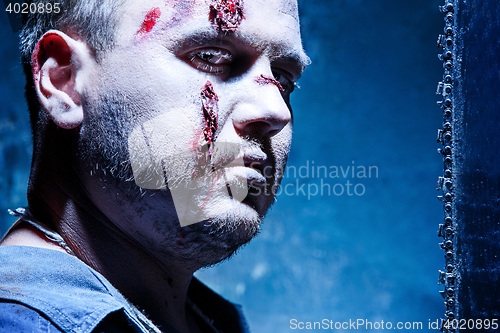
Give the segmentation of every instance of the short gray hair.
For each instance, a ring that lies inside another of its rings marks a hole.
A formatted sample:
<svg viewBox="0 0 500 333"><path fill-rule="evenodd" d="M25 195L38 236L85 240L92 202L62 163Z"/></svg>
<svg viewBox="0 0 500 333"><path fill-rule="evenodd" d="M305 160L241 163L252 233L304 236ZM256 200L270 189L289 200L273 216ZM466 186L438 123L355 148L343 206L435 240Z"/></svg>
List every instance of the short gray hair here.
<svg viewBox="0 0 500 333"><path fill-rule="evenodd" d="M36 140L36 130L39 117L40 107L34 86L32 75L31 60L32 54L39 40L48 30L55 29L68 33L75 34L82 38L87 44L97 61L102 52L113 47L115 32L118 21L118 14L119 8L126 0L53 0L51 4L59 3L61 9L59 13L30 13L23 16L23 23L20 35L20 48L21 58L26 78L26 96L30 113L31 125ZM48 0L32 0L26 2L37 4L45 4Z"/></svg>

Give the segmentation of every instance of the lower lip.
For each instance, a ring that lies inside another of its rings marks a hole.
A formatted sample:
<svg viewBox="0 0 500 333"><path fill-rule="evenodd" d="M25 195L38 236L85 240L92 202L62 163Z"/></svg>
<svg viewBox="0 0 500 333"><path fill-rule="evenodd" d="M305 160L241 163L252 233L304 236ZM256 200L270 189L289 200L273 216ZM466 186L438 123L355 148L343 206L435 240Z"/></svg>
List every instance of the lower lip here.
<svg viewBox="0 0 500 333"><path fill-rule="evenodd" d="M250 167L239 166L235 166L226 169L226 176L229 181L233 177L243 179L251 186L260 187L265 186L267 181L265 177L257 170ZM256 197L251 198L252 194L253 193L249 193L245 199L241 203L256 211L259 211L258 207L257 202L258 201Z"/></svg>

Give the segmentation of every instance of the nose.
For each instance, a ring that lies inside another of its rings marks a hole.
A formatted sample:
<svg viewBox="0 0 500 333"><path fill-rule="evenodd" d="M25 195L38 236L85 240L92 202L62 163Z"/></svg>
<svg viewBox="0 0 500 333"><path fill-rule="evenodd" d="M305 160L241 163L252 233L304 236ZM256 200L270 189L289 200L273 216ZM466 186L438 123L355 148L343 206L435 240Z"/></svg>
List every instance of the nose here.
<svg viewBox="0 0 500 333"><path fill-rule="evenodd" d="M249 137L257 139L274 136L282 130L291 120L291 113L283 97L278 85L271 83L263 83L259 80L262 76L272 77L272 73L269 66L266 72L256 70L246 74L245 83L240 88L242 92L233 112L233 124L236 131L240 136Z"/></svg>

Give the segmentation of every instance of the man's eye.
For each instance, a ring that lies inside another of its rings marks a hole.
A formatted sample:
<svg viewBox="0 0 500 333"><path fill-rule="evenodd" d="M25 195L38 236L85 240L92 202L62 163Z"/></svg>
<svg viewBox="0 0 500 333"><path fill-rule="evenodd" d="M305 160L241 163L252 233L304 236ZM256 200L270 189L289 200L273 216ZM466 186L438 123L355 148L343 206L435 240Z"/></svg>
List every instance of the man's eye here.
<svg viewBox="0 0 500 333"><path fill-rule="evenodd" d="M285 93L289 94L293 92L295 88L295 82L291 79L287 78L289 77L281 71L279 70L273 70L272 72L275 79L276 80L280 83L283 88Z"/></svg>
<svg viewBox="0 0 500 333"><path fill-rule="evenodd" d="M201 71L212 74L219 74L223 73L228 70L233 61L233 57L231 53L225 49L213 48L209 48L195 51L188 54L188 59L192 66Z"/></svg>

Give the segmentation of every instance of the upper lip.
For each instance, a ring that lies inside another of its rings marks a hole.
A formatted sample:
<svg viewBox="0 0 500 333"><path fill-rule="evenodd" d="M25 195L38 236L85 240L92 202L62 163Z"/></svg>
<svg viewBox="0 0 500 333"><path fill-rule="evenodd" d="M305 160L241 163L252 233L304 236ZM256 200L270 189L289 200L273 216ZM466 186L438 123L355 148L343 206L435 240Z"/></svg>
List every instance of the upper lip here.
<svg viewBox="0 0 500 333"><path fill-rule="evenodd" d="M256 170L263 174L264 170L264 166L268 158L266 154L260 150L253 150L251 151L245 152L243 155L243 162L245 167L248 167Z"/></svg>

